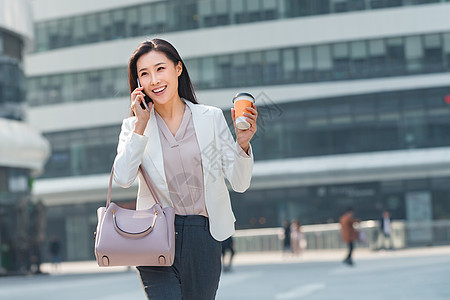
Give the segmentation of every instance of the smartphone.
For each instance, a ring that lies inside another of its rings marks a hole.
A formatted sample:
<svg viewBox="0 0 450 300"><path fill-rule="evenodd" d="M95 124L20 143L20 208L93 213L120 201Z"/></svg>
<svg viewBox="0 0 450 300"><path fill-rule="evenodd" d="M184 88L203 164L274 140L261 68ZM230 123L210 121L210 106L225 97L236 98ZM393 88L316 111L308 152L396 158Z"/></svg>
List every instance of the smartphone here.
<svg viewBox="0 0 450 300"><path fill-rule="evenodd" d="M142 109L146 109L147 111L151 111L150 110L148 106L148 103L153 102L151 98L143 92L145 96L144 97L144 102L141 102L141 105ZM137 83L139 89L141 87L139 79L137 77Z"/></svg>

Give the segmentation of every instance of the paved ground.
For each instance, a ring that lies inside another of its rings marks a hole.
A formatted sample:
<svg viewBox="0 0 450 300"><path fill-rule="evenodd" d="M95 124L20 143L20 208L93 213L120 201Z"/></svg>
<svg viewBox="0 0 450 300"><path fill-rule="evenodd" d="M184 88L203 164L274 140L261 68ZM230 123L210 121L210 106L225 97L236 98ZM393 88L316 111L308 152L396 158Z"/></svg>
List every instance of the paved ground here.
<svg viewBox="0 0 450 300"><path fill-rule="evenodd" d="M450 299L450 246L429 248L402 250L391 252L371 252L357 249L355 253L355 267L349 267L341 263L343 251L320 251L308 252L299 258L283 258L279 253L247 254L237 255L233 271L222 275L217 300L238 300L327 299L378 299L406 299L429 300ZM13 300L32 299L36 300L77 299L102 300L145 299L134 269L127 272L126 268L100 269L92 262L63 264L57 274L34 276L0 278L0 300ZM44 265L43 270L51 270L49 265Z"/></svg>

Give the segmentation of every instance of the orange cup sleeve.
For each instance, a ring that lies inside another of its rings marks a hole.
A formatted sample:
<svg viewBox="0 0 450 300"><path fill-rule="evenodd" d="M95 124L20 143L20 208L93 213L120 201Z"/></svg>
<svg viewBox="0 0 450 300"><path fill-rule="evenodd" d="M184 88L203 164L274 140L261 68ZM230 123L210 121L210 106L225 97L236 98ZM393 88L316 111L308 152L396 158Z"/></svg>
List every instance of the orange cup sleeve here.
<svg viewBox="0 0 450 300"><path fill-rule="evenodd" d="M243 116L244 112L249 112L245 109L248 107L252 107L252 102L247 100L240 100L234 102L235 114L235 118L237 118L241 116Z"/></svg>

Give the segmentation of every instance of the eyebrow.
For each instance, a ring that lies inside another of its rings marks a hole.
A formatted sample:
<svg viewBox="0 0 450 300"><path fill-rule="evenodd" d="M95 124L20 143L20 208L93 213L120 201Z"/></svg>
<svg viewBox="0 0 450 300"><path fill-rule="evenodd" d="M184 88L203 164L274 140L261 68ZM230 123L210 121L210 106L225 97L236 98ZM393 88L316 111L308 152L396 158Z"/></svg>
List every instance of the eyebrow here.
<svg viewBox="0 0 450 300"><path fill-rule="evenodd" d="M160 62L154 65L156 67L160 65L167 64L164 62ZM146 67L142 68L137 72L140 72L147 69Z"/></svg>

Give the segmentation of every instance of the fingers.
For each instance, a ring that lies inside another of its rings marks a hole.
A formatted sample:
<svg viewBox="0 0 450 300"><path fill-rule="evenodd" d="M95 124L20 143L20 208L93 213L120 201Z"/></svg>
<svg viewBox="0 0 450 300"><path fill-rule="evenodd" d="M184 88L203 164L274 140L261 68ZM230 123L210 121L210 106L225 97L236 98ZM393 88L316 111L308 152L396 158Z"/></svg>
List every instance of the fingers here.
<svg viewBox="0 0 450 300"><path fill-rule="evenodd" d="M145 95L143 92L143 87L140 88L136 88L131 94L131 100L134 101L138 95L146 96Z"/></svg>
<svg viewBox="0 0 450 300"><path fill-rule="evenodd" d="M144 110L146 110L141 107L141 103L145 101L143 95L136 95L136 96L132 102L131 104L131 108L132 110L135 114L136 115L138 111Z"/></svg>
<svg viewBox="0 0 450 300"><path fill-rule="evenodd" d="M253 104L252 107L248 107L246 108L248 112L245 112L244 115L247 119L247 121L252 125L250 126L256 128L256 125L258 113L255 104Z"/></svg>

